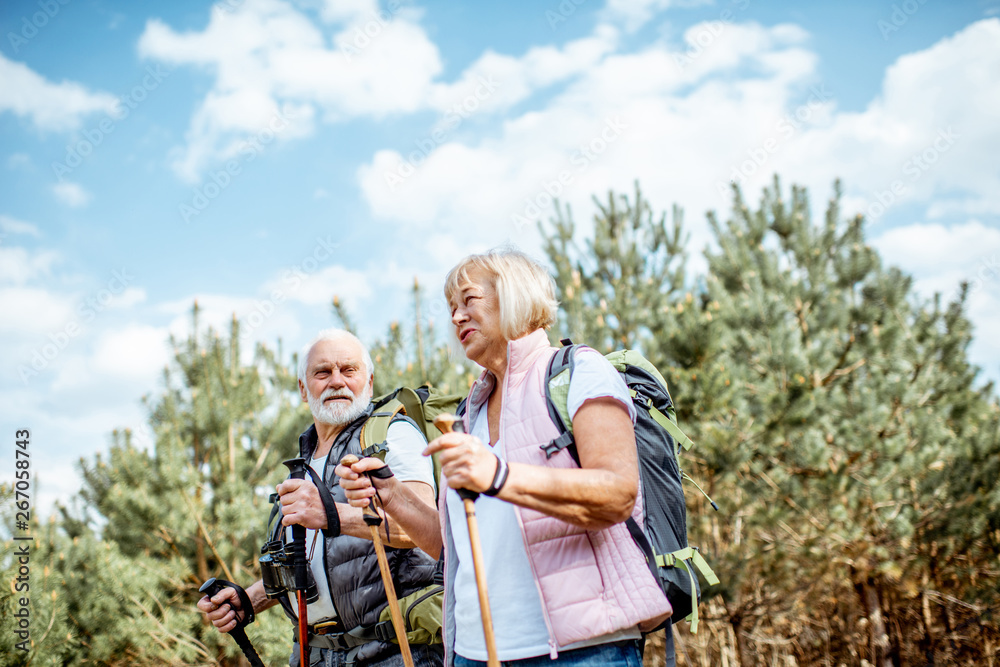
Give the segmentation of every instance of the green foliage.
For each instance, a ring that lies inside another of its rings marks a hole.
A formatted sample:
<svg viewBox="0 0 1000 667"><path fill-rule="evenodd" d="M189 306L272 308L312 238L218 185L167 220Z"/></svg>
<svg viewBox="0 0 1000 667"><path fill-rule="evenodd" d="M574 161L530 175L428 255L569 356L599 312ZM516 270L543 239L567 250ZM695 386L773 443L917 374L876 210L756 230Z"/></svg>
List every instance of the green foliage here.
<svg viewBox="0 0 1000 667"><path fill-rule="evenodd" d="M892 653L913 655L920 643L957 662L977 659L981 636L953 635L947 649L940 638L957 612L983 614L1000 603L995 576L1000 503L995 488L998 452L997 405L991 386L979 387L966 353L972 335L962 300L945 306L915 296L910 277L883 263L865 240L863 219L840 220L838 184L821 225L812 224L806 192L794 186L786 202L777 179L752 211L735 188L733 214L725 224L709 214L715 241L705 253L707 273L685 288L681 218L675 209L672 228L651 214L637 187L634 199L610 197L595 218L594 239L584 252L573 252L573 223L560 214L546 234L563 306L562 333L601 348L631 346L641 349L663 372L678 403L678 419L698 445L689 466L723 508L712 514L699 494L688 493L691 537L719 563L718 614L733 627L744 662L772 651L773 641L796 641L794 656L804 664L852 662L856 653L839 653L830 646L846 637L871 648L867 659L881 665ZM824 607L835 619L844 594L854 597L849 613L864 619L865 634L847 619L834 621L824 633L809 626Z"/></svg>
<svg viewBox="0 0 1000 667"><path fill-rule="evenodd" d="M60 507L62 518L42 528L32 560L33 650L24 665L96 664L103 665L167 664L174 665L238 664L236 644L207 625L195 607L201 582L213 575L248 585L260 577L256 561L268 511L267 495L284 476L280 462L296 454L297 435L309 422L308 412L301 408L294 377L269 349L259 347L251 362L241 357L239 330L235 318L227 337L199 328L197 303L193 311L192 333L185 341L171 340L174 361L163 373L164 392L149 401L150 429L143 433L115 431L108 453L79 463L84 482L75 511ZM274 664L288 657L287 622L280 613L270 613L247 630L265 661Z"/></svg>
<svg viewBox="0 0 1000 667"><path fill-rule="evenodd" d="M460 355L456 355L447 344L438 342L433 320L424 320L421 311L423 292L415 278L411 292L414 306L412 332L405 331L396 320L390 323L384 340L377 340L368 346L375 366L375 379L374 396L381 396L400 386L419 387L425 383L445 394L466 392L476 377L472 369L473 365ZM342 327L350 331L355 331L351 318L335 296L333 303L333 313Z"/></svg>
<svg viewBox="0 0 1000 667"><path fill-rule="evenodd" d="M698 637L680 631L679 664L879 664L987 664L1000 642L1000 565L1000 409L991 384L983 385L967 356L973 330L965 314L965 292L952 304L918 297L909 276L884 264L865 239L863 219L841 219L838 185L819 224L812 220L806 191L793 187L786 198L777 179L752 209L735 187L732 214L725 222L709 214L713 242L696 262L687 254L682 212L655 215L637 187L633 195L597 200L592 235L577 228L567 207L541 229L563 306L553 338L568 336L606 352L626 346L640 349L665 375L675 399L679 421L696 443L684 467L721 505L715 514L699 493L688 493L691 541L705 551L723 582L708 592ZM266 346L244 359L236 321L225 337L199 328L196 304L190 337L172 341L174 357L159 394L149 400L149 430L114 432L108 453L80 463L85 485L76 503L44 526L32 524L32 652L15 651L10 615L17 603L12 586L0 586L0 654L9 665L236 665L239 649L204 623L194 606L202 580L215 575L248 584L259 577L256 560L268 510L266 495L285 476L279 462L294 455L297 435L311 420L298 398L294 373ZM412 326L393 323L371 349L376 366L376 396L399 386L429 384L445 392L465 392L475 375L471 364L443 342L422 314L422 291L414 282ZM288 653L288 621L278 612L267 612L247 630L267 664L281 664ZM18 567L8 540L0 553L2 579L13 583ZM355 327L336 298L333 314L347 330ZM5 508L10 489L0 489Z"/></svg>

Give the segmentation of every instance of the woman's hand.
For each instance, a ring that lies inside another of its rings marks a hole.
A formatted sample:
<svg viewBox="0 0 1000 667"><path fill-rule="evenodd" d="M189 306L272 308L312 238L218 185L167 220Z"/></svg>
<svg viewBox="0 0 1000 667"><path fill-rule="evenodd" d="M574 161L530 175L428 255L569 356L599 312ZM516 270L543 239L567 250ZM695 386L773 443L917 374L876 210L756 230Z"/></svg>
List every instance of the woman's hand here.
<svg viewBox="0 0 1000 667"><path fill-rule="evenodd" d="M491 487L498 465L498 458L479 438L465 433L451 432L440 436L431 442L425 450L424 455L437 454L442 473L447 479L450 488L462 488L481 493Z"/></svg>

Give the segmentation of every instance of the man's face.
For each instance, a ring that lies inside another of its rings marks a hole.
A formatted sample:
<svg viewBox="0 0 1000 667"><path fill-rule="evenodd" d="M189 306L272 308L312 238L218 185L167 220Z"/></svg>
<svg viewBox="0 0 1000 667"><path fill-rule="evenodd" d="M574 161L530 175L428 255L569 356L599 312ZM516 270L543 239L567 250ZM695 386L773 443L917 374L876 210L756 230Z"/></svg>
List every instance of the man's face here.
<svg viewBox="0 0 1000 667"><path fill-rule="evenodd" d="M360 417L371 400L373 383L364 363L361 347L354 341L345 339L332 341L326 340L316 343L308 352L305 382L299 381L300 395L309 405L315 421L342 427Z"/></svg>

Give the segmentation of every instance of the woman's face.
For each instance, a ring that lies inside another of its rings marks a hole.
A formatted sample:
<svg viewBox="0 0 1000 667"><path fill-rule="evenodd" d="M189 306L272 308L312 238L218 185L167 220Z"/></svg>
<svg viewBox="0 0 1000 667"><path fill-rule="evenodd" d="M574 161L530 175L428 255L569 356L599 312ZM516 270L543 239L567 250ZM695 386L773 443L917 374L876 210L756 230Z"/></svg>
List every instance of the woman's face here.
<svg viewBox="0 0 1000 667"><path fill-rule="evenodd" d="M459 283L457 292L453 295L451 300L452 318L457 337L465 352L467 358L487 368L491 368L490 362L496 358L505 359L507 341L501 335L498 297L492 282L482 271L469 271L468 279Z"/></svg>

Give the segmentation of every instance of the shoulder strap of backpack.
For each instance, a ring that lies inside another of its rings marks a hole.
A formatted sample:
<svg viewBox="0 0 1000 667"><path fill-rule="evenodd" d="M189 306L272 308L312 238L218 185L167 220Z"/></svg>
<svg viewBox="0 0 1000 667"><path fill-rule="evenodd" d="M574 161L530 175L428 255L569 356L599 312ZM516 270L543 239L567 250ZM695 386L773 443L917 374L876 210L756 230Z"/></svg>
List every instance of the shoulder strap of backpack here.
<svg viewBox="0 0 1000 667"><path fill-rule="evenodd" d="M547 408L551 419L560 432L559 436L541 447L549 459L559 451L568 447L571 454L579 466L579 461L575 449L575 442L572 432L572 422L568 412L568 391L575 363L575 350L583 346L574 344L568 338L561 341L564 347L556 351L548 365L544 384Z"/></svg>
<svg viewBox="0 0 1000 667"><path fill-rule="evenodd" d="M386 444L388 430L391 422L401 414L407 414L405 401L411 398L408 394L412 394L412 398L420 402L413 389L403 387L382 398L376 403L372 413L362 427L360 438L360 444L362 451L362 456L379 458L384 461L385 454L388 450Z"/></svg>

